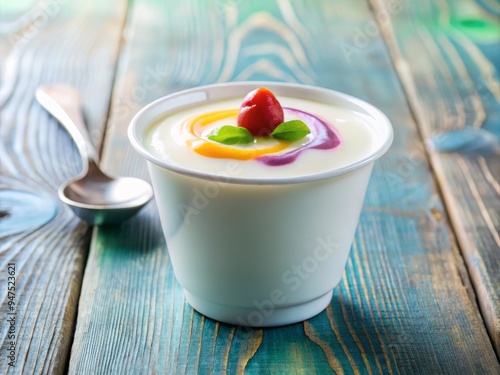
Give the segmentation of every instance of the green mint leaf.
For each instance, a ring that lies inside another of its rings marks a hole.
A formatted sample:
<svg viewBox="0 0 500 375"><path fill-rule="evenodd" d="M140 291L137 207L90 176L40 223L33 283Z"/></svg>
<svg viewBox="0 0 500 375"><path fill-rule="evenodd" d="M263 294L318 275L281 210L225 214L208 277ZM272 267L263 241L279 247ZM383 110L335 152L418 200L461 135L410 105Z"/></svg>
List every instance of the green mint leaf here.
<svg viewBox="0 0 500 375"><path fill-rule="evenodd" d="M213 130L208 137L210 140L224 144L229 145L242 144L246 144L251 143L254 139L250 132L246 128L235 126L227 125Z"/></svg>
<svg viewBox="0 0 500 375"><path fill-rule="evenodd" d="M272 137L277 139L293 141L298 140L304 137L311 132L308 127L303 121L299 120L292 120L290 121L284 122L277 126L274 130L271 135Z"/></svg>

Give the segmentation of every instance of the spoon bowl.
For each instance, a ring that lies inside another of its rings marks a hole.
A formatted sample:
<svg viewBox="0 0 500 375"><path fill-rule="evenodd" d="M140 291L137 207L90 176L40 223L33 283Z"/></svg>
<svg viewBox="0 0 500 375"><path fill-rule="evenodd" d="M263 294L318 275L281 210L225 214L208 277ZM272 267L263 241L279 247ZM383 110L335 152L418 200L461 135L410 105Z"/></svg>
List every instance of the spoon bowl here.
<svg viewBox="0 0 500 375"><path fill-rule="evenodd" d="M83 120L79 95L75 88L64 84L53 84L39 87L36 92L36 97L39 103L65 127L75 142L83 159L84 169L79 175L63 184L58 191L59 198L72 209L74 213L82 219L94 225L112 224L120 222L129 218L135 214L151 200L153 193L151 185L147 182L141 179L130 177L112 177L102 172L98 166L98 158Z"/></svg>
<svg viewBox="0 0 500 375"><path fill-rule="evenodd" d="M140 179L128 177L112 178L103 174L104 178L97 180L94 175L87 175L70 180L59 187L58 193L60 200L69 206L77 216L90 223L97 225L107 224L120 222L129 218L136 214L142 207L150 201L152 194L151 186L146 182Z"/></svg>

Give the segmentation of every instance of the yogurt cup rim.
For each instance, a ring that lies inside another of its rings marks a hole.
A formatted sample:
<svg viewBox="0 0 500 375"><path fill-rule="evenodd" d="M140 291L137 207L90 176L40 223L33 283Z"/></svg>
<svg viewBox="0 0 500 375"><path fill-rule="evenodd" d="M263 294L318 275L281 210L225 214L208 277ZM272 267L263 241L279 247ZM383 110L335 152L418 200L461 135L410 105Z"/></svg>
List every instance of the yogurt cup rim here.
<svg viewBox="0 0 500 375"><path fill-rule="evenodd" d="M229 183L252 185L278 185L302 183L328 179L348 173L367 165L381 157L391 146L393 139L393 129L389 119L382 111L370 104L353 96L329 89L315 86L301 84L260 81L240 82L220 83L201 86L176 92L157 99L143 107L132 119L128 128L128 138L134 149L147 160L156 165L177 173L192 177L208 180ZM146 130L150 128L153 122L169 113L208 102L233 98L237 95L232 92L236 89L242 89L243 94L242 98L249 92L259 87L266 87L272 91L278 96L286 96L322 102L328 104L346 105L352 109L361 110L370 116L384 132L383 138L371 152L357 161L341 167L311 174L283 177L252 178L225 176L194 170L159 158L145 148L141 140ZM232 93L220 96L220 92L224 92L224 88ZM298 92L304 94L308 93L314 96L297 95ZM328 98L323 100L314 99L317 97ZM174 102L173 106L168 106L169 102Z"/></svg>

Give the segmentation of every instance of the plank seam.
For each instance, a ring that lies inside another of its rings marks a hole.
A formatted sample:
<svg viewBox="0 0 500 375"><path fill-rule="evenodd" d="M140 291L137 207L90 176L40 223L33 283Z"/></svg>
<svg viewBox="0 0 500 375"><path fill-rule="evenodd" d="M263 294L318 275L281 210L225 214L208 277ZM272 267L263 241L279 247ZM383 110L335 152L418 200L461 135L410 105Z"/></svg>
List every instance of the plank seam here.
<svg viewBox="0 0 500 375"><path fill-rule="evenodd" d="M90 250L95 245L97 228L93 227L91 230L91 237L87 247L86 258L82 270L82 276L80 282L78 293L75 297L79 300L76 306L76 311L73 324L73 333L70 338L68 344L68 353L67 360L64 366L64 372L68 373L70 368L70 364L73 357L73 348L76 336L76 329L78 324L79 310L79 302L81 297L83 282L90 256ZM124 42L123 34L128 19L130 8L130 2L125 0L124 11L125 16L120 27L120 37L116 52L112 77L111 82L111 92L114 86L117 75L118 61ZM98 155L101 156L106 132L107 124L112 106L112 95L110 95L108 107L106 114L106 119L102 137L100 142L100 146L98 150Z"/></svg>
<svg viewBox="0 0 500 375"><path fill-rule="evenodd" d="M402 88L411 115L416 124L417 132L423 144L425 144L426 135L425 121L422 115L423 111L407 61L404 59L397 43L391 21L387 22L383 22L377 15L383 13L386 9L381 0L367 0L369 6L373 13L374 19L378 25L382 39L387 48L390 59ZM457 258L457 270L465 290L470 289L472 293L467 293L473 304L478 312L498 361L500 362L500 353L495 349L493 333L489 331L486 321L485 312L481 309L475 286L472 279L466 262L464 258L463 251L450 218L450 214L449 209L441 184L436 176L434 164L428 149L424 147L424 153L426 161L431 173L431 177L433 185L443 206L445 223L449 233L452 247ZM463 268L459 265L465 265Z"/></svg>

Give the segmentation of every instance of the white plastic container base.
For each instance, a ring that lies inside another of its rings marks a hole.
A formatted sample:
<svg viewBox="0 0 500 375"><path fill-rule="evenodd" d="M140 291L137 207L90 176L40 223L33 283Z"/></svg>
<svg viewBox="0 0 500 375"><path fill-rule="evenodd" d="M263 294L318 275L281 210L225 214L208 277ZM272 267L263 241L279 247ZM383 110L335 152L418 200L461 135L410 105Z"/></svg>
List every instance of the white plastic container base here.
<svg viewBox="0 0 500 375"><path fill-rule="evenodd" d="M270 304L263 305L258 308L255 306L251 308L236 307L217 304L192 294L184 289L185 296L187 301L195 310L208 317L222 322L241 326L264 327L272 327L286 325L296 323L314 317L323 311L331 302L333 291L327 293L310 301L290 306L280 307L274 307Z"/></svg>
<svg viewBox="0 0 500 375"><path fill-rule="evenodd" d="M384 154L391 144L393 135L390 122L378 109L358 99L334 91L308 86L267 82L239 82L201 87L181 92L160 99L143 108L134 118L129 128L129 138L133 146L147 161L160 218L175 276L184 289L187 302L199 312L215 320L236 325L260 327L278 326L302 321L320 313L330 303L333 289L341 280L359 218L374 161ZM221 177L188 169L153 155L143 143L145 133L154 121L171 113L207 102L244 96L257 87L267 87L279 97L288 96L307 99L340 106L360 112L369 117L377 135L377 147L362 159L344 167L310 175L281 178L267 178ZM178 208L193 207L198 208L188 215ZM199 195L207 191L208 198Z"/></svg>

